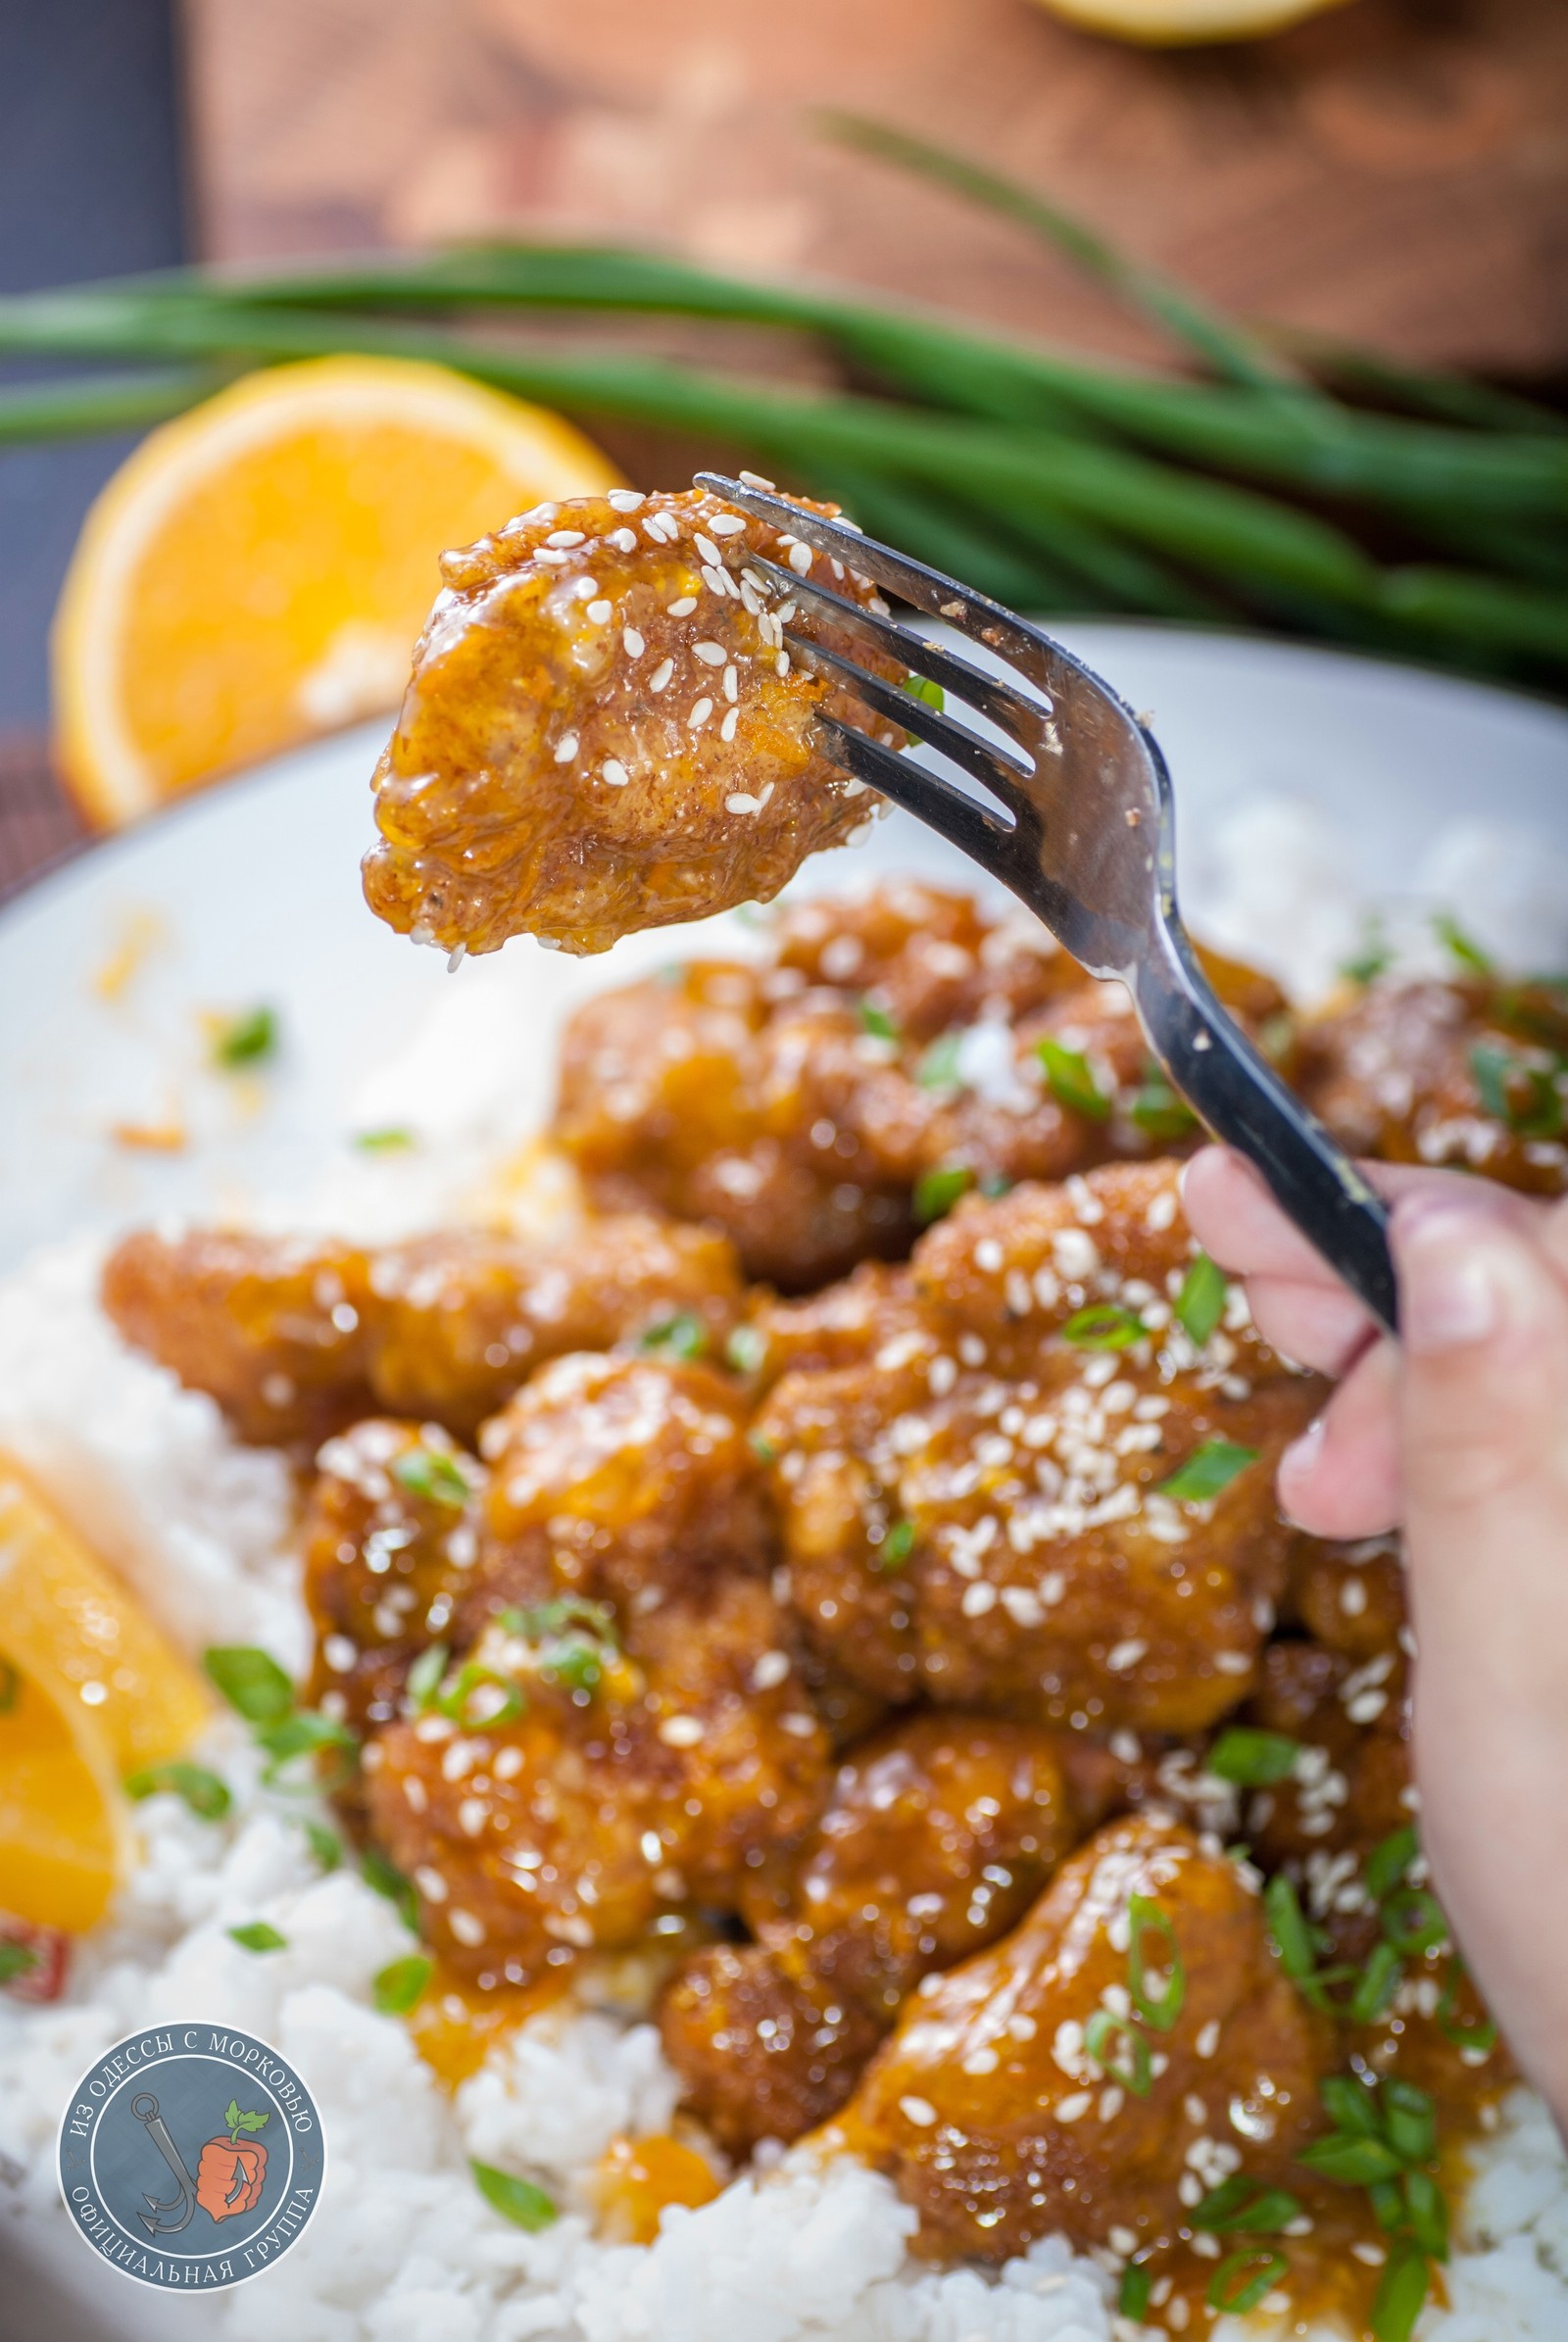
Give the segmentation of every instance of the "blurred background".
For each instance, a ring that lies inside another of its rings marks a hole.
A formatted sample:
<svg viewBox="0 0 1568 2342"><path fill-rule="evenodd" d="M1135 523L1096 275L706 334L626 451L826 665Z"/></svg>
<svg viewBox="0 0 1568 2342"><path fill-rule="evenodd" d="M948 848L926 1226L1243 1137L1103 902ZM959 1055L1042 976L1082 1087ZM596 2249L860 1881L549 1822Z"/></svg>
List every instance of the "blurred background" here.
<svg viewBox="0 0 1568 2342"><path fill-rule="evenodd" d="M1229 318L1266 319L1363 408L1368 384L1333 359L1340 348L1535 402L1516 426L1538 447L1563 409L1568 366L1568 16L1561 0L1348 0L1271 32L1269 0L1240 11L1237 39L1152 47L1066 21L1031 0L801 0L781 11L709 0L0 0L0 296L128 275L188 261L271 266L415 252L497 236L632 244L762 283L813 278L1033 344L1181 375L1194 356L1048 235L825 133L820 109L842 108L959 153L1045 198ZM51 764L47 624L83 512L135 436L49 432L0 445L0 893L84 833ZM758 344L756 326L613 315L573 326L541 320L548 347L652 353L797 386L865 388L852 364L808 335ZM1525 611L1526 651L1503 644L1492 664L1510 679L1557 689L1551 633L1567 570L1560 541L1477 550L1474 486L1463 552L1512 594L1555 595ZM674 484L723 437L578 405L571 411L628 476ZM71 350L57 334L44 356L0 341L3 387L61 381ZM1236 590L1239 620L1336 633L1330 620ZM1345 626L1340 637L1446 662L1446 641ZM1349 516L1373 556L1407 559L1405 539L1366 509ZM1085 605L1139 610L1137 588L1084 588ZM1445 420L1426 390L1392 402ZM1071 577L1036 598L1071 606Z"/></svg>

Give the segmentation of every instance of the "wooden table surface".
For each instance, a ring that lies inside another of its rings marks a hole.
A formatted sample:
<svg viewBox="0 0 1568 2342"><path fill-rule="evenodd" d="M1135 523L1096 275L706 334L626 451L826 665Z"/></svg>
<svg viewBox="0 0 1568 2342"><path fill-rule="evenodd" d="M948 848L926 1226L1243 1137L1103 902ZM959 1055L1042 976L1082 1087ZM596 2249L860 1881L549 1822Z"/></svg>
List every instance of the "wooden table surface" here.
<svg viewBox="0 0 1568 2342"><path fill-rule="evenodd" d="M1151 346L1062 264L962 206L825 145L809 118L825 102L873 114L969 150L1076 207L1131 249L1183 274L1223 305L1415 357L1530 377L1568 372L1568 0L1355 0L1264 43L1173 52L1132 50L1076 31L1020 0L189 0L197 176L206 248L235 258L407 243L506 228L647 238L729 267L832 273L1020 329L1135 354Z"/></svg>

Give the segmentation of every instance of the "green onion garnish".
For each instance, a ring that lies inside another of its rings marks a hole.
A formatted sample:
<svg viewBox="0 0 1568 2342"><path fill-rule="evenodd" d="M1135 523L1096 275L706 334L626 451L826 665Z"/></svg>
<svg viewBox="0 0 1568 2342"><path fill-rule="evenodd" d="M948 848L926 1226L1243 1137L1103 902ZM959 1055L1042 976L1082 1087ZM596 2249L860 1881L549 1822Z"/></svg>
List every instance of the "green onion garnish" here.
<svg viewBox="0 0 1568 2342"><path fill-rule="evenodd" d="M1243 1727L1231 1727L1222 1732L1207 1754L1205 1771L1240 1787L1264 1787L1290 1778L1300 1750L1300 1743L1285 1734Z"/></svg>
<svg viewBox="0 0 1568 2342"><path fill-rule="evenodd" d="M923 702L939 711L945 710L945 693L943 687L931 679L910 673L902 683L903 690L915 699Z"/></svg>
<svg viewBox="0 0 1568 2342"><path fill-rule="evenodd" d="M1358 2137L1337 2132L1305 2147L1297 2160L1321 2175L1349 2186L1363 2186L1397 2176L1403 2167L1400 2157L1387 2141L1378 2137Z"/></svg>
<svg viewBox="0 0 1568 2342"><path fill-rule="evenodd" d="M959 1087L958 1063L963 1036L959 1033L950 1032L939 1037L925 1051L919 1061L916 1078L922 1088L937 1090Z"/></svg>
<svg viewBox="0 0 1568 2342"><path fill-rule="evenodd" d="M276 1012L270 1006L260 1005L225 1022L218 1032L213 1043L213 1060L224 1070L235 1070L264 1062L275 1053L280 1039Z"/></svg>
<svg viewBox="0 0 1568 2342"><path fill-rule="evenodd" d="M433 1973L433 1962L426 1954L413 1953L396 1959L380 1970L372 1979L371 1991L373 2007L381 2014L402 2016L412 2010L424 1993Z"/></svg>
<svg viewBox="0 0 1568 2342"><path fill-rule="evenodd" d="M1380 1914L1387 1942L1400 1955L1413 1958L1444 1945L1448 1939L1448 1928L1445 1914L1435 1896L1425 1889L1399 1888L1383 1901Z"/></svg>
<svg viewBox="0 0 1568 2342"><path fill-rule="evenodd" d="M395 1458L390 1467L392 1476L403 1488L419 1498L453 1510L463 1509L470 1494L469 1483L451 1456L419 1445L406 1450Z"/></svg>
<svg viewBox="0 0 1568 2342"><path fill-rule="evenodd" d="M1138 2098L1148 2097L1152 2085L1152 2052L1148 2041L1131 2021L1121 2019L1102 2007L1092 2016L1084 2036L1085 2051L1108 2078ZM1124 2045L1120 2053L1114 2052L1109 2045L1118 2040ZM1119 2054L1125 2062L1117 2063Z"/></svg>
<svg viewBox="0 0 1568 2342"><path fill-rule="evenodd" d="M306 1839L316 1860L323 1873L331 1873L341 1866L344 1852L342 1841L330 1828L315 1819L308 1819L304 1825Z"/></svg>
<svg viewBox="0 0 1568 2342"><path fill-rule="evenodd" d="M913 1549L916 1538L915 1525L907 1519L899 1519L892 1523L873 1556L873 1566L880 1571L889 1572L899 1569L907 1561Z"/></svg>
<svg viewBox="0 0 1568 2342"><path fill-rule="evenodd" d="M409 1701L416 1711L425 1711L433 1705L449 1664L450 1652L446 1643L436 1642L419 1652L409 1669L405 1687Z"/></svg>
<svg viewBox="0 0 1568 2342"><path fill-rule="evenodd" d="M741 1325L732 1329L725 1342L724 1354L726 1364L736 1373L749 1377L760 1372L766 1361L768 1350L767 1339L760 1329L751 1325Z"/></svg>
<svg viewBox="0 0 1568 2342"><path fill-rule="evenodd" d="M1434 932L1454 958L1467 972L1480 976L1492 976L1495 971L1493 959L1461 931L1453 917L1446 912L1434 915L1432 922Z"/></svg>
<svg viewBox="0 0 1568 2342"><path fill-rule="evenodd" d="M1436 2113L1433 2098L1415 2086L1396 2076L1382 2082L1383 2125L1393 2150L1408 2164L1422 2164L1430 2160L1436 2151Z"/></svg>
<svg viewBox="0 0 1568 2342"><path fill-rule="evenodd" d="M1059 1103L1091 1120L1102 1122L1109 1118L1113 1101L1100 1090L1087 1056L1048 1036L1036 1043L1036 1049L1045 1070L1049 1087Z"/></svg>
<svg viewBox="0 0 1568 2342"><path fill-rule="evenodd" d="M519 1718L526 1710L527 1703L518 1683L475 1660L465 1663L451 1688L440 1694L433 1703L437 1711L469 1732L498 1731ZM483 1713L474 1714L474 1702L485 1693L500 1692L499 1703L486 1698Z"/></svg>
<svg viewBox="0 0 1568 2342"><path fill-rule="evenodd" d="M777 1460L778 1451L774 1442L761 1433L754 1429L747 1433L748 1443L759 1462L765 1467L773 1465Z"/></svg>
<svg viewBox="0 0 1568 2342"><path fill-rule="evenodd" d="M1226 1488L1241 1473L1257 1460L1260 1450L1221 1439L1205 1441L1193 1451L1156 1492L1180 1502L1202 1502L1211 1500Z"/></svg>
<svg viewBox="0 0 1568 2342"><path fill-rule="evenodd" d="M390 1127L360 1132L354 1135L352 1143L359 1150L369 1152L390 1152L412 1148L416 1143L414 1134L406 1128Z"/></svg>
<svg viewBox="0 0 1568 2342"><path fill-rule="evenodd" d="M1102 1351L1117 1351L1128 1347L1144 1337L1148 1330L1137 1312L1122 1304L1105 1302L1087 1305L1072 1313L1061 1329L1063 1339L1079 1346Z"/></svg>
<svg viewBox="0 0 1568 2342"><path fill-rule="evenodd" d="M1295 1883L1281 1872L1269 1880L1262 1896L1270 1932L1285 1974L1298 1983L1313 1976L1316 1965L1317 1948L1312 1931L1303 1913Z"/></svg>
<svg viewBox="0 0 1568 2342"><path fill-rule="evenodd" d="M360 1874L366 1884L393 1904L412 1932L418 1933L418 1907L416 1894L412 1881L373 1844L364 1850L360 1863Z"/></svg>
<svg viewBox="0 0 1568 2342"><path fill-rule="evenodd" d="M158 1793L177 1795L197 1818L212 1821L221 1820L231 1808L231 1795L225 1782L213 1772L185 1761L173 1761L142 1769L128 1777L124 1783L125 1792L136 1802Z"/></svg>
<svg viewBox="0 0 1568 2342"><path fill-rule="evenodd" d="M1422 2251L1439 2262L1446 2262L1449 2251L1449 2222L1446 2202L1440 2187L1429 2171L1413 2168L1404 2172L1401 2184L1405 2212L1411 2232Z"/></svg>
<svg viewBox="0 0 1568 2342"><path fill-rule="evenodd" d="M1188 1269L1174 1306L1174 1314L1198 1349L1203 1348L1218 1326L1224 1313L1229 1287L1225 1275L1205 1253L1199 1253Z"/></svg>
<svg viewBox="0 0 1568 2342"><path fill-rule="evenodd" d="M329 1750L337 1751L340 1763L330 1786L340 1786L352 1776L359 1749L358 1735L344 1723L312 1710L296 1710L274 1724L256 1730L256 1741L271 1759L262 1778L268 1785L285 1784L287 1766L296 1759Z"/></svg>
<svg viewBox="0 0 1568 2342"><path fill-rule="evenodd" d="M1477 2024L1468 2025L1456 2019L1459 1988L1469 1974L1462 1959L1455 1950L1450 1954L1437 2015L1437 2023L1445 2037L1455 2046L1488 2054L1495 2047L1498 2036L1496 2025L1485 2014Z"/></svg>
<svg viewBox="0 0 1568 2342"><path fill-rule="evenodd" d="M262 1954L287 1948L287 1938L269 1923L259 1921L229 1927L226 1931L231 1940L244 1949L254 1954Z"/></svg>
<svg viewBox="0 0 1568 2342"><path fill-rule="evenodd" d="M1214 2269L1204 2296L1208 2307L1221 2314L1243 2316L1257 2306L1289 2270L1289 2262L1283 2254L1260 2247L1247 2247L1229 2257Z"/></svg>
<svg viewBox="0 0 1568 2342"><path fill-rule="evenodd" d="M229 1705L252 1725L264 1725L278 1721L293 1709L295 1694L290 1679L270 1655L253 1646L212 1646L204 1652L202 1662L207 1675Z"/></svg>
<svg viewBox="0 0 1568 2342"><path fill-rule="evenodd" d="M898 1025L892 1015L869 997L861 997L857 1006L858 1016L862 1032L880 1040L897 1043L900 1037Z"/></svg>
<svg viewBox="0 0 1568 2342"><path fill-rule="evenodd" d="M922 1173L915 1183L912 1195L912 1207L916 1222L924 1227L945 1216L974 1182L973 1170L964 1164L935 1167Z"/></svg>
<svg viewBox="0 0 1568 2342"><path fill-rule="evenodd" d="M1363 947L1356 956L1341 964L1339 972L1348 979L1364 988L1386 972L1392 963L1393 954L1385 939L1381 921L1375 917L1367 922Z"/></svg>
<svg viewBox="0 0 1568 2342"><path fill-rule="evenodd" d="M1430 2271L1425 2256L1418 2243L1412 2242L1396 2249L1386 2265L1373 2307L1371 2329L1375 2342L1409 2342L1430 2291Z"/></svg>
<svg viewBox="0 0 1568 2342"><path fill-rule="evenodd" d="M27 1945L13 1941L0 1941L0 1985L7 1984L32 1973L41 1964L37 1952Z"/></svg>
<svg viewBox="0 0 1568 2342"><path fill-rule="evenodd" d="M1129 1898L1130 1940L1128 1958L1128 1988L1140 2015L1158 2031L1171 2031L1181 2015L1186 1993L1185 1968L1173 1923L1153 1899L1135 1892ZM1165 1980L1159 1995L1152 1994L1144 1942L1148 1935L1160 1939Z"/></svg>
<svg viewBox="0 0 1568 2342"><path fill-rule="evenodd" d="M1199 1127L1198 1117L1152 1060L1130 1107L1130 1118L1150 1138L1161 1142L1181 1141Z"/></svg>
<svg viewBox="0 0 1568 2342"><path fill-rule="evenodd" d="M1372 2024L1392 2004L1403 1974L1399 1953L1392 1943L1386 1941L1374 1947L1354 1984L1346 2013L1352 2024Z"/></svg>
<svg viewBox="0 0 1568 2342"><path fill-rule="evenodd" d="M491 2208L514 2225L529 2232L537 2232L551 2225L558 2217L557 2206L544 2191L532 2183L476 2160L470 2160L470 2170L479 2191Z"/></svg>
<svg viewBox="0 0 1568 2342"><path fill-rule="evenodd" d="M1225 2232L1270 2234L1282 2232L1301 2213L1300 2201L1282 2188L1267 2186L1244 2173L1237 2173L1208 2192L1190 2215L1192 2225L1215 2234Z"/></svg>
<svg viewBox="0 0 1568 2342"><path fill-rule="evenodd" d="M702 1320L692 1312L682 1310L647 1328L639 1338L638 1348L644 1353L688 1362L700 1359L708 1347L707 1330Z"/></svg>
<svg viewBox="0 0 1568 2342"><path fill-rule="evenodd" d="M1418 1833L1413 1826L1406 1825L1390 1834L1375 1847L1364 1865L1363 1879L1367 1891L1374 1901L1380 1902L1403 1882L1420 1850Z"/></svg>
<svg viewBox="0 0 1568 2342"><path fill-rule="evenodd" d="M1130 2264L1123 2269L1119 2285L1117 2306L1119 2315L1135 2323L1143 2323L1150 2306L1153 2280L1152 2272L1150 2268L1137 2264Z"/></svg>
<svg viewBox="0 0 1568 2342"><path fill-rule="evenodd" d="M1559 1081L1561 1066L1550 1070L1526 1064L1512 1052L1485 1043L1471 1049L1470 1063L1484 1110L1522 1137L1548 1140L1562 1135L1568 1110Z"/></svg>

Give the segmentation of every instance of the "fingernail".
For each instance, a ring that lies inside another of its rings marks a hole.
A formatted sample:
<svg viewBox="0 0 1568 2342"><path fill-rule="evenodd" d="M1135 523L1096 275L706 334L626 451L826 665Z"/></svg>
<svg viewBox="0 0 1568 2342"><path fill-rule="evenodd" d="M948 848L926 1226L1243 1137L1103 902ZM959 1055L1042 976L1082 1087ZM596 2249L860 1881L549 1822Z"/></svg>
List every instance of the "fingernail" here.
<svg viewBox="0 0 1568 2342"><path fill-rule="evenodd" d="M1326 1420L1320 1415L1289 1445L1282 1455L1276 1478L1276 1490L1282 1516L1293 1526L1300 1527L1292 1511L1288 1485L1300 1477L1303 1481L1315 1471L1322 1451L1326 1434Z"/></svg>
<svg viewBox="0 0 1568 2342"><path fill-rule="evenodd" d="M1399 1275L1400 1334L1407 1350L1417 1354L1434 1355L1488 1341L1499 1330L1516 1301L1519 1279L1513 1240L1483 1213L1426 1206L1394 1215L1395 1250Z"/></svg>

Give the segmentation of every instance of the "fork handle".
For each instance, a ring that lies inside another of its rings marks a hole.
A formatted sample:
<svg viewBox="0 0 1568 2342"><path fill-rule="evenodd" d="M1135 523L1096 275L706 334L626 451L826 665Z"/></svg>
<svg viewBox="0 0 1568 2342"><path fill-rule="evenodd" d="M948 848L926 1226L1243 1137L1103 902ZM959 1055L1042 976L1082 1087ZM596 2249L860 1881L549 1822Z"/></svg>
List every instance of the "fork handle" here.
<svg viewBox="0 0 1568 2342"><path fill-rule="evenodd" d="M1388 1209L1339 1145L1275 1073L1217 1000L1180 930L1165 930L1163 951L1151 954L1128 976L1147 1038L1169 1077L1212 1132L1254 1165L1288 1217L1392 1336L1397 1332L1396 1281L1388 1244Z"/></svg>

